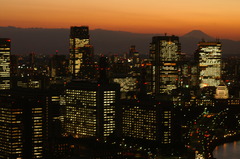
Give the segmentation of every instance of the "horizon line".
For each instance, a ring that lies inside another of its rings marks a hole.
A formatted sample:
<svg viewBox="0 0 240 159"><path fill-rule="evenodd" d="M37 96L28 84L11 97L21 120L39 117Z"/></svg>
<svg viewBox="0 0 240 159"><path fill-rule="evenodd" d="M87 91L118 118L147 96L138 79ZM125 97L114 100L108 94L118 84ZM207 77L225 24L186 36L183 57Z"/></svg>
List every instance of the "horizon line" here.
<svg viewBox="0 0 240 159"><path fill-rule="evenodd" d="M115 30L111 30L100 28L97 28L93 29L89 29L90 31L99 30L108 31L117 32L121 32L134 34L151 35L156 35L158 34L162 36L163 35L167 34L169 36L173 36L173 35L175 36L182 37L194 31L198 31L201 32L206 35L213 39L227 40L238 41L236 42L240 41L240 40L237 40L225 38L221 38L217 37L215 38L212 36L208 34L203 31L198 29L194 29L182 35L179 35L167 33L166 32L162 33L145 33L133 32L127 31ZM0 28L8 28L25 29L50 29L48 30L55 29L70 29L71 25L69 28L52 28L36 27L26 27L10 26L0 26ZM78 25L81 26L86 26L90 28L89 25ZM72 25L75 26L77 25Z"/></svg>

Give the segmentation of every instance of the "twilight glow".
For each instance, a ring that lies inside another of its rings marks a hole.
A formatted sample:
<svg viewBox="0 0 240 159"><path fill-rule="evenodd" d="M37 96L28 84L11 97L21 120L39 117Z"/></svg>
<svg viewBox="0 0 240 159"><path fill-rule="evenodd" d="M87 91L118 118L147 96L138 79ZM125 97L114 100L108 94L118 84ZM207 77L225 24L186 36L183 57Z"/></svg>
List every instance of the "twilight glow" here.
<svg viewBox="0 0 240 159"><path fill-rule="evenodd" d="M73 25L88 25L92 29L101 28L101 29L125 31L140 33L165 33L181 35L195 29L201 30L209 34L214 37L224 38L228 38L236 40L240 40L240 22L238 19L240 16L239 8L240 4L240 0L204 0L200 1L186 0L173 0L169 1L153 0L143 0L139 1L135 0L90 0L88 1L74 0L9 0L1 2L0 19L0 26L13 26L27 28L31 27L54 28L68 28Z"/></svg>

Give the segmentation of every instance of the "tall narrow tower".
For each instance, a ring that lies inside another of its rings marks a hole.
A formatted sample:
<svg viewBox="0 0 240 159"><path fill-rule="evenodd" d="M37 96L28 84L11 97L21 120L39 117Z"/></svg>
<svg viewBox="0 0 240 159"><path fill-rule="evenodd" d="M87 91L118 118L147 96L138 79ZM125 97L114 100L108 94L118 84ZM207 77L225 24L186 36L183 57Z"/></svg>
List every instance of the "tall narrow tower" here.
<svg viewBox="0 0 240 159"><path fill-rule="evenodd" d="M89 37L89 28L86 26L82 26L78 27L76 26L72 26L70 30L70 70L73 77L74 78L78 78L81 68L83 64L84 58L86 53L86 49L83 48L89 47L90 42ZM92 53L91 50L90 53ZM89 53L88 51L87 53Z"/></svg>
<svg viewBox="0 0 240 159"><path fill-rule="evenodd" d="M196 62L198 65L199 80L199 84L200 88L202 88L208 86L213 86L217 87L220 83L221 77L221 57L222 53L221 50L221 46L222 46L220 42L205 42L203 41L198 43L198 48L195 54L195 58Z"/></svg>
<svg viewBox="0 0 240 159"><path fill-rule="evenodd" d="M180 45L179 38L176 36L157 36L152 38L152 41L150 49L150 58L152 62L152 90L153 94L171 94L173 89L177 89L179 82L179 65L178 63L180 59Z"/></svg>
<svg viewBox="0 0 240 159"><path fill-rule="evenodd" d="M10 58L11 44L11 40L7 38L0 38L0 89L10 89Z"/></svg>

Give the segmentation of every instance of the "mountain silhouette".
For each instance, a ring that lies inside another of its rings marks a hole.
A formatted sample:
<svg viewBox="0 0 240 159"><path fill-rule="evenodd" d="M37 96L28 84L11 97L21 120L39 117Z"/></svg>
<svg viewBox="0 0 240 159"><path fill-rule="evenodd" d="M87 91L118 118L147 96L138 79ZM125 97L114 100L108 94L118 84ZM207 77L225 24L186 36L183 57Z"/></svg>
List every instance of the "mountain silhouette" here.
<svg viewBox="0 0 240 159"><path fill-rule="evenodd" d="M202 39L209 41L209 40L213 40L215 38L213 38L200 30L192 30L192 31L182 36L182 38L190 38L199 39L197 40Z"/></svg>
<svg viewBox="0 0 240 159"><path fill-rule="evenodd" d="M188 53L189 54L193 54L197 47L198 42L203 41L215 42L219 40L222 44L222 46L223 56L240 55L240 41L235 41L227 39L217 39L210 36L200 30L193 30L180 37L181 47L182 45L182 52Z"/></svg>
<svg viewBox="0 0 240 159"><path fill-rule="evenodd" d="M34 52L37 54L54 54L58 50L59 54L69 54L69 37L70 29L59 28L59 29L33 28L2 27L0 27L0 38L11 38L12 42L12 54L28 54ZM149 52L149 46L151 42L153 36L158 36L162 34L146 34L134 33L119 31L114 31L99 29L90 30L90 41L94 48L95 54L121 54L129 51L130 45L135 45L140 54L145 54L146 56ZM181 46L182 52L192 55L197 48L197 43L203 39L207 41L215 41L217 40L203 32L199 30L194 30L180 37ZM228 55L233 54L235 55L240 54L240 41L236 41L225 39L220 39L223 45L223 55Z"/></svg>

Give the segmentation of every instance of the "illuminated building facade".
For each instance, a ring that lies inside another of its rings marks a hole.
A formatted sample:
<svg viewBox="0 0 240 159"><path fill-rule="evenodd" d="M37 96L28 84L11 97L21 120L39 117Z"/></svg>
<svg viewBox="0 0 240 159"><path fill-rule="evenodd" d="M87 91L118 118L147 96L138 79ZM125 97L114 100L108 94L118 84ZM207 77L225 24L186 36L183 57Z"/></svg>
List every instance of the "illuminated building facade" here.
<svg viewBox="0 0 240 159"><path fill-rule="evenodd" d="M148 101L127 100L122 103L123 106L122 111L122 129L123 137L128 137L134 139L138 139L144 141L155 141L160 144L170 144L173 142L172 139L173 138L172 134L173 130L172 127L172 115L173 115L172 111L170 107L172 103L166 102L162 103L158 102L153 102L153 99L152 99Z"/></svg>
<svg viewBox="0 0 240 159"><path fill-rule="evenodd" d="M217 86L216 90L215 99L228 99L229 97L228 89L226 85L223 83L222 83L218 86Z"/></svg>
<svg viewBox="0 0 240 159"><path fill-rule="evenodd" d="M81 68L79 72L79 78L84 79L89 79L91 80L96 79L96 72L97 74L96 69L93 57L94 55L94 49L92 45L85 45L82 49L81 47L82 57L82 61Z"/></svg>
<svg viewBox="0 0 240 159"><path fill-rule="evenodd" d="M16 101L14 101L10 98L6 96L1 95L1 103L0 110L1 108L0 119L1 128L0 135L0 150L1 148L0 154L0 158L23 158L23 134L22 123L23 121L21 120L23 112L23 108L19 108L16 104L11 104Z"/></svg>
<svg viewBox="0 0 240 159"><path fill-rule="evenodd" d="M137 79L132 77L126 77L120 78L120 77L118 78L113 78L113 81L120 84L121 99L122 99L126 98L128 93L132 92L136 92L137 88L137 84L136 83Z"/></svg>
<svg viewBox="0 0 240 159"><path fill-rule="evenodd" d="M87 65L92 64L93 54L93 48L90 44L89 33L89 28L86 26L82 26L78 27L76 26L72 26L70 30L70 64L69 62L70 67L70 71L74 79L75 78L83 78L85 77L80 77L80 72L84 65Z"/></svg>
<svg viewBox="0 0 240 159"><path fill-rule="evenodd" d="M178 63L180 59L180 45L179 38L176 36L157 36L152 38L152 41L150 49L150 58L152 62L152 92L155 94L171 94L173 89L177 89L180 80L179 78L180 72Z"/></svg>
<svg viewBox="0 0 240 159"><path fill-rule="evenodd" d="M221 46L222 46L220 42L206 42L202 41L204 42L199 42L198 47L198 48L195 55L196 61L198 64L199 80L199 84L200 88L211 86L217 87L220 83L221 75L221 54L222 56Z"/></svg>
<svg viewBox="0 0 240 159"><path fill-rule="evenodd" d="M73 81L68 84L65 94L65 104L66 106L64 123L65 135L67 136L71 135L75 138L96 138L102 140L104 139L114 132L116 128L116 112L118 108L117 105L119 97L119 92L120 88L118 84L103 83L86 81Z"/></svg>
<svg viewBox="0 0 240 159"><path fill-rule="evenodd" d="M46 125L48 117L46 112L47 112L48 103L48 99L44 94L40 94L36 93L36 90L32 91L27 91L22 89L20 90L5 91L0 92L0 128L0 158L18 159L37 158L44 158L44 149L46 138L46 134L47 130Z"/></svg>
<svg viewBox="0 0 240 159"><path fill-rule="evenodd" d="M10 89L10 60L11 44L11 40L7 38L0 38L0 89Z"/></svg>
<svg viewBox="0 0 240 159"><path fill-rule="evenodd" d="M22 77L14 76L16 77L11 77L11 88L24 88L41 89L45 89L49 88L50 84L50 79L48 77L44 76L30 76Z"/></svg>

